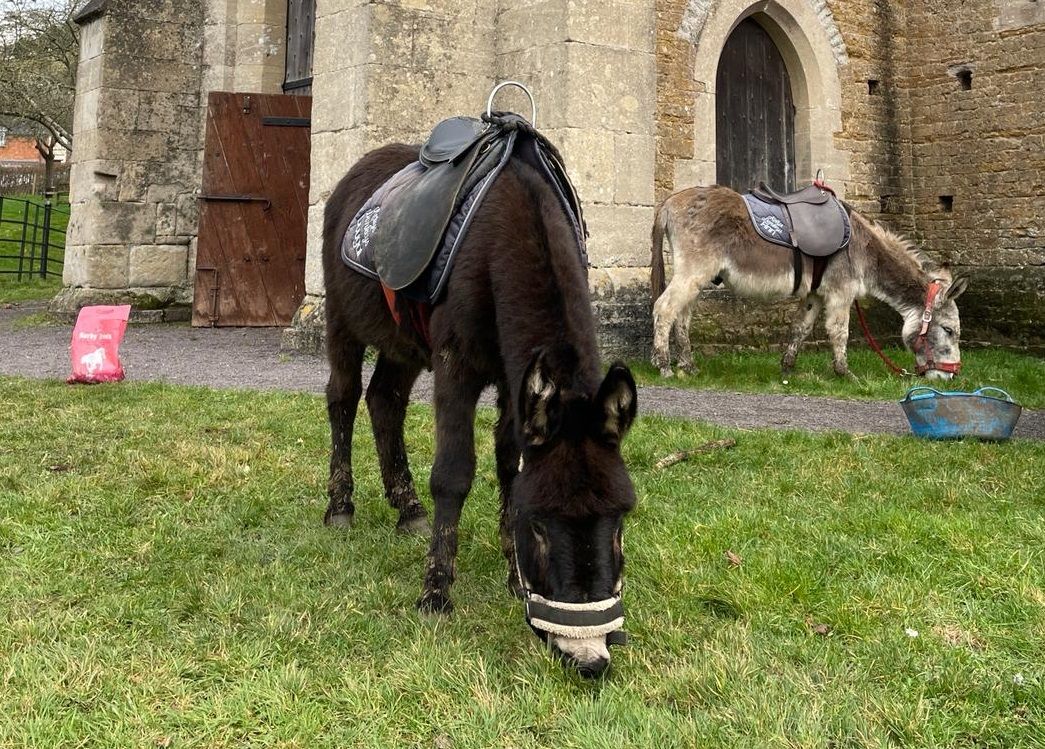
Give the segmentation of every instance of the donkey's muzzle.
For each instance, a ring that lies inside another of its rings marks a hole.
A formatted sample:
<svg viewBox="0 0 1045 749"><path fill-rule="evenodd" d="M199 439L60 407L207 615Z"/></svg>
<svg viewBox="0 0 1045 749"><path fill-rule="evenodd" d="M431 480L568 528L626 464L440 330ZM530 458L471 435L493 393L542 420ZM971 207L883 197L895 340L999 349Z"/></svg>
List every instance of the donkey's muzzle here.
<svg viewBox="0 0 1045 749"><path fill-rule="evenodd" d="M568 603L546 599L535 593L530 592L525 601L527 622L532 627L555 637L576 640L587 640L595 638L606 638L606 644L625 644L626 636L622 629L624 618L624 611L620 596L615 596L599 601L583 603Z"/></svg>

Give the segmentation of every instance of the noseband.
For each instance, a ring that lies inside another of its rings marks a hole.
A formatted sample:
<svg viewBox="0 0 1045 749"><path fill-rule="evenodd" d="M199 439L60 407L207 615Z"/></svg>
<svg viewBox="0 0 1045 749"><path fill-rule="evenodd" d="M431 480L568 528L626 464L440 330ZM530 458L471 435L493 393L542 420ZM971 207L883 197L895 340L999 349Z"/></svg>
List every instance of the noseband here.
<svg viewBox="0 0 1045 749"><path fill-rule="evenodd" d="M607 645L626 645L628 635L622 629L624 618L623 604L619 593L603 600L585 603L570 603L547 599L532 591L530 584L522 574L517 551L515 557L517 575L523 590L526 622L533 628L553 635L570 639L588 639L605 636Z"/></svg>
<svg viewBox="0 0 1045 749"><path fill-rule="evenodd" d="M931 347L928 344L928 330L933 318L933 308L935 299L942 287L941 283L934 279L928 286L920 331L914 343L913 348L916 353L923 353L925 360L924 364L916 364L915 370L918 375L922 375L931 370L936 370L950 373L956 376L960 371L961 365L960 361L935 363Z"/></svg>

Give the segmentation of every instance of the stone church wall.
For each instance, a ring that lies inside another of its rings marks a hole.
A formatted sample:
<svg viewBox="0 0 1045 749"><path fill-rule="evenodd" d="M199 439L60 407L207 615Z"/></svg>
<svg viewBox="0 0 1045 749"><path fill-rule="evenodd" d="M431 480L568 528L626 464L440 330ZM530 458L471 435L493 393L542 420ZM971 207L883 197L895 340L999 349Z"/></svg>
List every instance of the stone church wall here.
<svg viewBox="0 0 1045 749"><path fill-rule="evenodd" d="M290 345L318 348L322 329L321 222L327 198L340 176L367 150L390 141L418 141L443 116L480 113L493 82L511 77L530 85L538 99L538 125L561 147L581 195L590 232L591 286L606 354L645 357L650 342L649 233L656 202L678 189L715 180L715 70L720 49L737 21L755 13L779 47L795 89L797 178L808 180L819 166L857 209L918 241L930 254L974 276L963 303L963 339L1043 349L1045 266L1041 202L1045 193L1045 102L1039 81L1045 57L1045 8L1032 0L927 0L923 3L877 0L474 0L317 0L306 299L287 338ZM191 300L206 101L209 91L280 92L285 58L286 0L89 0L84 18L76 110L71 219L64 290L54 307L71 311L84 303L128 299L162 320ZM785 338L794 304L752 305L713 290L694 312L694 338L698 346L770 345ZM899 328L894 313L879 309L875 330ZM526 111L525 99L510 92L496 106Z"/></svg>
<svg viewBox="0 0 1045 749"><path fill-rule="evenodd" d="M964 3L959 13L946 0L928 0L910 5L908 31L909 62L904 73L911 98L910 135L914 155L910 207L918 240L931 252L972 277L969 289L961 300L963 340L1045 348L1045 86L1045 4L1028 0L978 0Z"/></svg>

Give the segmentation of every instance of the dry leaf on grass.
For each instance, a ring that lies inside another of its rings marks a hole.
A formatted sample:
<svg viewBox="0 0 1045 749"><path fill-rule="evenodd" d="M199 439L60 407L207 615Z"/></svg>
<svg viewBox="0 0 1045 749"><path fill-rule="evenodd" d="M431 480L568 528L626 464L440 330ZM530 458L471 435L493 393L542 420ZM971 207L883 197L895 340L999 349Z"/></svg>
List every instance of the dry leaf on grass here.
<svg viewBox="0 0 1045 749"><path fill-rule="evenodd" d="M694 449L679 451L670 454L657 461L654 467L659 470L670 466L688 459L696 455L710 452L719 449L730 449L736 446L736 440L729 438L725 439L708 442Z"/></svg>

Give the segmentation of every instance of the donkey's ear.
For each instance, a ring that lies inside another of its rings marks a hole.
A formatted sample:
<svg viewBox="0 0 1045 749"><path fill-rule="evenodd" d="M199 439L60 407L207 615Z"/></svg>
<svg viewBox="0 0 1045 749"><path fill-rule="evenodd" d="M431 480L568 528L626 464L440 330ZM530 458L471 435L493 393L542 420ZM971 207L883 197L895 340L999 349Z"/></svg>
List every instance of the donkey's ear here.
<svg viewBox="0 0 1045 749"><path fill-rule="evenodd" d="M613 444L619 443L632 425L637 413L637 391L634 379L628 367L617 361L610 368L599 389L596 399L596 411L601 417L601 436Z"/></svg>
<svg viewBox="0 0 1045 749"><path fill-rule="evenodd" d="M527 446L536 446L544 444L557 432L561 422L562 408L562 400L561 387L553 380L547 353L543 348L535 353L525 372L519 399L519 416L525 442Z"/></svg>
<svg viewBox="0 0 1045 749"><path fill-rule="evenodd" d="M955 301L960 295L966 291L969 281L968 277L964 276L959 276L953 281L947 289L945 294L947 301Z"/></svg>

